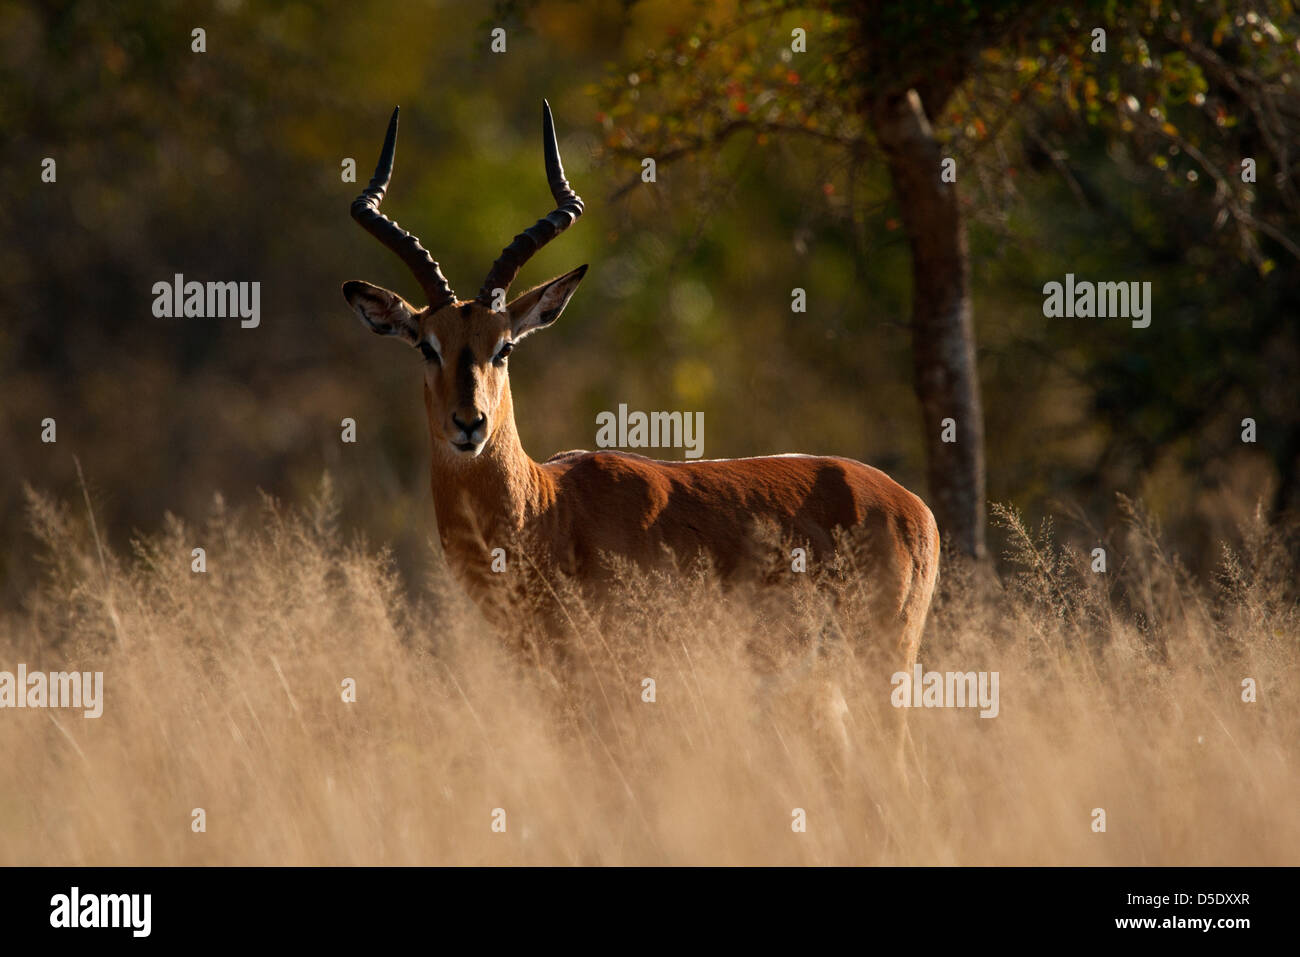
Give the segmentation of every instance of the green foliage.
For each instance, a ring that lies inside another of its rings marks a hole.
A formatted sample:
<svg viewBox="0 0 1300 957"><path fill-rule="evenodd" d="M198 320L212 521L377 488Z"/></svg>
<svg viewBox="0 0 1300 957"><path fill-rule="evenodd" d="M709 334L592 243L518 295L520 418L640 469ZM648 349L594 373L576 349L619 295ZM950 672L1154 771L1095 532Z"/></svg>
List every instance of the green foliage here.
<svg viewBox="0 0 1300 957"><path fill-rule="evenodd" d="M1172 456L1194 488L1219 481L1242 415L1256 415L1273 480L1286 475L1287 436L1295 434L1297 268L1274 233L1295 238L1294 167L1277 163L1275 147L1297 143L1292 126L1276 134L1269 116L1295 123L1295 9L1289 1L1240 12L1225 3L1195 4L1182 26L1229 71L1199 56L1171 25L1172 4L954 4L932 43L921 35L930 4L876 5L884 19L864 36L852 4L584 4L555 0L468 15L456 4L171 5L0 0L0 306L0 459L10 466L0 487L0 593L15 601L31 582L20 485L79 496L72 456L79 454L110 540L153 525L162 509L194 515L218 487L240 502L260 487L292 499L327 466L337 475L347 523L393 543L408 574L431 530L417 359L363 331L338 294L341 281L361 277L416 297L411 277L346 215L358 185L339 180L344 156L369 176L392 104L403 106L396 172L385 210L424 239L458 290L474 289L502 245L549 207L539 156L538 101L545 94L555 110L567 172L588 205L583 221L527 265L521 287L589 260L593 269L562 321L519 351L511 377L525 446L537 457L593 443L595 412L617 406L705 411L710 456L815 450L864 458L923 488L918 418L910 388L907 253L889 186L858 108L869 78L940 82L935 58L950 55L966 72L932 120L958 162L970 231L993 496L1029 502L1138 483ZM1070 269L1156 280L1158 313L1147 340L1094 327L1043 324L1040 285ZM263 327L247 332L216 322L154 320L150 287L174 275L263 282ZM1259 158L1258 183L1219 185L1196 155L1223 173L1245 154ZM499 19L511 29L508 55L487 52L488 28ZM1108 24L1109 54L1085 54L1092 21ZM337 422L346 414L360 422L358 446L340 447ZM794 26L808 30L808 52L784 58ZM639 159L659 157L659 183L640 184ZM59 444L39 444L43 417L59 420ZM873 73L861 57L879 47L896 51ZM791 288L808 290L809 313L790 313ZM58 183L40 183L40 161L57 158ZM207 29L208 53L191 53L190 30ZM1125 110L1129 94L1162 119Z"/></svg>
<svg viewBox="0 0 1300 957"><path fill-rule="evenodd" d="M1294 155L1300 136L1300 19L1290 1L1242 6L1228 2L926 3L841 3L826 1L745 4L729 15L704 17L643 54L612 65L599 90L607 153L627 159L690 160L707 189L737 173L724 159L741 139L780 182L856 251L861 308L880 309L867 292L896 267L881 247L900 222L875 158L867 103L916 88L947 153L957 159L963 208L971 223L977 325L989 427L990 490L1035 499L1063 486L1090 494L1101 508L1116 483L1131 482L1173 455L1201 490L1223 480L1221 463L1243 452L1234 423L1245 415L1263 416L1277 506L1300 505L1300 412L1294 399L1300 344L1289 302L1300 300L1300 167ZM1147 337L1085 322L1046 324L1039 311L1042 284L1069 271L1104 278L1153 279L1159 313ZM812 152L843 157L838 169L819 183L797 161ZM797 25L807 30L807 53L792 53L789 32ZM1256 183L1242 181L1244 157L1257 160ZM1093 50L1097 27L1105 29L1106 51ZM1051 480L1030 478L1050 467Z"/></svg>

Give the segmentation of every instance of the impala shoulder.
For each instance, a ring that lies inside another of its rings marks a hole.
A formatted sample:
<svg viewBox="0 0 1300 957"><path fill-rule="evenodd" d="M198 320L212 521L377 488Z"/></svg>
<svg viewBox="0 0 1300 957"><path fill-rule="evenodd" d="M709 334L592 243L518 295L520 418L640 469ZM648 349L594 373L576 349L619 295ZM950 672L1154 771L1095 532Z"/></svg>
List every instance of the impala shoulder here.
<svg viewBox="0 0 1300 957"><path fill-rule="evenodd" d="M653 460L635 454L613 451L572 453L559 461L549 460L547 465L559 472L558 483L568 492L588 500L603 498L608 494L614 494L623 499L630 494L639 500L647 496L656 500L664 497L671 482Z"/></svg>
<svg viewBox="0 0 1300 957"><path fill-rule="evenodd" d="M654 465L656 461L634 453L612 450L600 450L595 452L584 450L571 450L555 454L546 460L543 465L580 466L594 470L615 472L641 469L648 465Z"/></svg>
<svg viewBox="0 0 1300 957"><path fill-rule="evenodd" d="M569 451L558 452L546 459L542 464L547 465L557 465L570 463L585 456L594 454L586 450L567 450Z"/></svg>

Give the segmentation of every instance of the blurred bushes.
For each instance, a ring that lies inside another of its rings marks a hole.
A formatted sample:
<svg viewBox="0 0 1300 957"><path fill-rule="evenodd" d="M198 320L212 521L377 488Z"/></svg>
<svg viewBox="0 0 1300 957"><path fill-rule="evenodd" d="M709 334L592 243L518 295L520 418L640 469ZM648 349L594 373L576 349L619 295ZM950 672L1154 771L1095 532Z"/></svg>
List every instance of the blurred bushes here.
<svg viewBox="0 0 1300 957"><path fill-rule="evenodd" d="M602 154L593 84L610 62L655 42L665 23L693 23L695 4L665 2L625 20L622 4L539 3L509 35L507 54L490 54L484 9L457 4L124 3L0 2L0 307L0 601L16 600L33 581L20 501L24 481L70 500L78 496L73 455L81 459L106 536L117 542L158 522L165 509L192 516L219 490L239 502L259 488L297 500L329 469L337 478L345 525L392 544L408 577L433 534L417 357L362 330L337 292L341 281L359 277L417 296L401 264L348 220L347 206L361 184L340 182L340 161L353 157L362 184L372 170L392 104L404 107L395 178L384 210L423 239L462 296L471 294L502 245L550 207L540 159L539 99L552 101L569 178L587 201L587 217L526 267L519 289L587 261L594 268L561 323L520 350L513 381L521 433L534 457L593 444L596 412L626 402L637 408L703 408L709 457L793 450L851 455L882 466L923 492L919 419L912 393L904 245L886 216L847 217L840 199L852 185L868 210L888 195L877 170L848 170L811 142L762 149L737 139L717 158L732 175L719 185L686 164L611 204L624 173ZM1235 420L1266 406L1279 422L1296 393L1295 272L1275 278L1265 296L1254 274L1223 261L1197 262L1198 239L1177 196L1147 196L1112 173L1112 160L1079 132L1076 156L1133 220L1160 225L1161 242L1129 242L1104 213L1078 205L1049 170L1027 172L1011 236L973 226L976 314L986 405L990 496L1039 509L1061 495L1104 510L1117 490L1143 493L1199 551L1279 475L1267 456L1233 442ZM1050 325L1041 318L1040 284L1069 270L1157 280L1153 335L1140 341L1102 324ZM151 285L173 277L262 282L262 326L244 331L235 320L153 318ZM339 420L357 419L358 444L339 443ZM808 289L809 312L790 313L790 289ZM40 421L57 419L58 444L40 443ZM855 257L856 230L870 234L870 259ZM42 158L57 160L57 183L40 182ZM193 28L206 29L207 53L190 52ZM1178 418L1203 396L1213 414Z"/></svg>

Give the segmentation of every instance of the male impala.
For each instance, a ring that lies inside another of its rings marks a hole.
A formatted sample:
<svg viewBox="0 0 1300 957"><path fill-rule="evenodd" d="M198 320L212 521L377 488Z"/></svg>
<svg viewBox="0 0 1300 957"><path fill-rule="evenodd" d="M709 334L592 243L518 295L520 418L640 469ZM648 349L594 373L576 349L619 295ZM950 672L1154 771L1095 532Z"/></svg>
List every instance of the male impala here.
<svg viewBox="0 0 1300 957"><path fill-rule="evenodd" d="M508 358L519 341L556 321L587 270L586 264L505 302L505 294L527 259L581 216L584 206L564 177L549 106L543 103L544 167L557 208L518 236L502 251L473 300L458 300L436 262L417 240L378 211L392 174L399 112L393 113L375 176L351 206L352 217L407 264L423 288L428 306L417 310L395 293L358 280L343 284L344 296L366 325L379 334L399 337L424 355L424 400L432 449L432 490L439 533L448 562L488 617L497 621L526 611L504 607L499 575L491 573L492 550L521 540L530 543L526 563L548 575L559 571L588 586L608 575L603 556L618 556L648 567L669 553L686 562L703 553L725 578L755 573L762 558L755 533L756 523L774 524L789 538L810 545L814 560L834 552L836 530L861 531L869 544L867 575L878 601L882 627L909 674L936 582L939 542L935 521L925 503L878 470L845 458L786 455L731 460L664 462L622 452L566 452L537 464L520 447L508 377Z"/></svg>

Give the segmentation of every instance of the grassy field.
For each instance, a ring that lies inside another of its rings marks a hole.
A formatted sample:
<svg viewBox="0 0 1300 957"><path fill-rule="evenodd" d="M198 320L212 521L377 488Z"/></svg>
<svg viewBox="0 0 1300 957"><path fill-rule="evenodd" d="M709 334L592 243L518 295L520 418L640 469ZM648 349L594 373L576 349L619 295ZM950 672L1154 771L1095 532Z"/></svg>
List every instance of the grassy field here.
<svg viewBox="0 0 1300 957"><path fill-rule="evenodd" d="M1049 529L1027 531L1012 511L998 512L1011 575L984 585L947 564L920 655L926 670L998 671L1002 701L996 719L961 709L912 710L905 778L893 766L893 743L881 720L891 688L850 649L827 663L796 663L774 680L751 667L753 644L773 640L751 602L703 577L674 582L629 578L615 613L593 616L575 607L581 679L564 690L506 650L453 584L431 546L425 583L405 589L385 553L339 532L327 482L313 503L228 509L218 498L205 522L192 528L172 517L120 555L98 540L85 502L61 504L30 494L30 522L45 583L0 622L0 669L103 671L104 715L47 709L0 710L0 864L1300 864L1300 616L1293 597L1297 574L1276 535L1263 525L1242 529L1246 547L1224 553L1217 581L1191 582L1137 506L1104 575L1092 572L1087 551L1060 547ZM849 704L850 752L829 764L808 705L832 668ZM190 571L194 546L206 548L207 573ZM1244 678L1255 679L1258 701L1242 702ZM656 701L642 700L644 677L656 680ZM794 808L806 812L806 833L792 830ZM1105 809L1106 832L1093 831L1093 809ZM356 680L356 703L342 700L346 678ZM206 831L192 830L193 809L205 810ZM505 831L493 831L494 809L504 809Z"/></svg>

